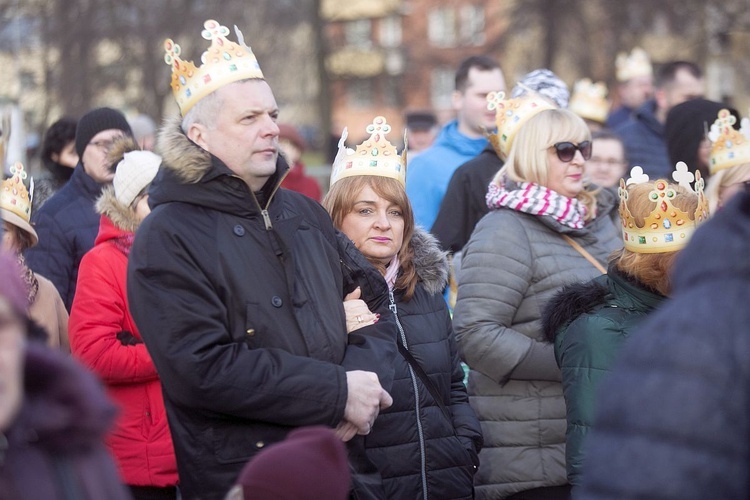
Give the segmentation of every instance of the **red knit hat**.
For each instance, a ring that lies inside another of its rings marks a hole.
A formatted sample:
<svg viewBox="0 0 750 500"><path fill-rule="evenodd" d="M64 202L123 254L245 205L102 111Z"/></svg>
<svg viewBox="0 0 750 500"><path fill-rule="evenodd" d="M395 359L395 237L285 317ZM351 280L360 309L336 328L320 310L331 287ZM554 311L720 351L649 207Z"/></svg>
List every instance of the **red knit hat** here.
<svg viewBox="0 0 750 500"><path fill-rule="evenodd" d="M245 499L287 500L344 500L348 498L351 481L347 458L346 448L330 428L320 426L299 428L289 433L284 441L272 445L260 452L247 463L240 474L237 483L242 488Z"/></svg>

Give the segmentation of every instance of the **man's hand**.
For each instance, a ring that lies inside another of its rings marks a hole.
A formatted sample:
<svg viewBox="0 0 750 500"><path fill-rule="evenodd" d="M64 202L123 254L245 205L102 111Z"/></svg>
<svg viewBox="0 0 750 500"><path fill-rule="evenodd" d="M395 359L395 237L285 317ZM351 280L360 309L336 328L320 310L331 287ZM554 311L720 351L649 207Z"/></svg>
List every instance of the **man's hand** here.
<svg viewBox="0 0 750 500"><path fill-rule="evenodd" d="M375 373L357 370L346 372L347 379L348 393L344 416L344 420L353 425L357 428L357 434L364 435L369 433L380 410L389 407L393 401L390 395L382 388Z"/></svg>

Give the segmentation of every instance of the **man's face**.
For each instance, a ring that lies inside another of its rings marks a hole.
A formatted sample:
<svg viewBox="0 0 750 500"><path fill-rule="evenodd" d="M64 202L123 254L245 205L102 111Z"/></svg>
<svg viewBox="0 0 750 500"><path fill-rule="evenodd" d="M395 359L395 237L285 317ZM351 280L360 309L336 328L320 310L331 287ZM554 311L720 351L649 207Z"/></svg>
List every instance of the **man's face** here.
<svg viewBox="0 0 750 500"><path fill-rule="evenodd" d="M123 130L115 129L109 129L100 132L93 137L84 150L81 161L83 165L85 172L99 184L110 183L114 177L114 171L107 160L107 155L115 140L121 138L124 134Z"/></svg>
<svg viewBox="0 0 750 500"><path fill-rule="evenodd" d="M675 75L675 81L667 85L657 93L659 104L667 112L677 105L686 101L694 99L703 98L705 94L705 82L703 78L696 78L687 69L679 69Z"/></svg>
<svg viewBox="0 0 750 500"><path fill-rule="evenodd" d="M653 96L653 80L652 76L644 76L646 75L633 78L620 85L620 94L623 105L635 110Z"/></svg>
<svg viewBox="0 0 750 500"><path fill-rule="evenodd" d="M259 190L276 169L279 129L277 121L279 111L271 88L263 79L229 84L219 89L217 98L221 99L220 109L210 126L196 123L192 125L188 133L189 137L201 147L223 161L227 166L247 183L253 191Z"/></svg>
<svg viewBox="0 0 750 500"><path fill-rule="evenodd" d="M496 69L486 71L472 67L469 71L466 87L463 92L456 91L453 95L453 105L456 110L459 124L459 131L465 135L475 138L483 136L483 128L491 131L496 129L495 112L487 109L487 95L491 92L505 91L505 84L502 70Z"/></svg>

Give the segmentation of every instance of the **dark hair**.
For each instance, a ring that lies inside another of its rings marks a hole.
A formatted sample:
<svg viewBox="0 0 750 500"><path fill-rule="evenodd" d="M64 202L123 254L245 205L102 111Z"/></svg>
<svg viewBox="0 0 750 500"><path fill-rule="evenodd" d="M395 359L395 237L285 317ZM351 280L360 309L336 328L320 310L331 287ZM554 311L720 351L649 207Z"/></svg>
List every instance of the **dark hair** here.
<svg viewBox="0 0 750 500"><path fill-rule="evenodd" d="M42 159L45 163L52 162L52 154L60 154L66 145L74 141L76 132L77 120L69 117L63 117L52 124L46 131L44 137L41 155Z"/></svg>
<svg viewBox="0 0 750 500"><path fill-rule="evenodd" d="M674 82L679 71L684 70L697 79L703 78L703 73L700 67L692 62L679 60L677 61L672 61L664 64L659 67L656 73L654 82L655 88L662 88Z"/></svg>
<svg viewBox="0 0 750 500"><path fill-rule="evenodd" d="M467 86L468 76L471 69L476 68L482 71L488 71L501 68L495 60L488 56L484 55L480 55L478 56L472 56L467 58L462 61L455 75L455 91L463 92Z"/></svg>
<svg viewBox="0 0 750 500"><path fill-rule="evenodd" d="M622 138L618 133L611 129L607 128L603 128L597 131L592 132L592 141L601 140L614 140L620 143L622 147L623 153L623 159L626 164L628 163L627 156L627 150L624 145Z"/></svg>

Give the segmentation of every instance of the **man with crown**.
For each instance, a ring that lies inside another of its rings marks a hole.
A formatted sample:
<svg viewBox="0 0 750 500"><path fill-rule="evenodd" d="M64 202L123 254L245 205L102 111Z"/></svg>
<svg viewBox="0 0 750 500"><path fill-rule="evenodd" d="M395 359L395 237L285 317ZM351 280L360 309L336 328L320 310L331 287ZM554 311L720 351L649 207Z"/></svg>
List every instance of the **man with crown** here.
<svg viewBox="0 0 750 500"><path fill-rule="evenodd" d="M630 119L633 112L653 96L653 70L649 55L641 47L634 47L630 54L623 52L618 54L615 62L617 86L616 90L619 106L610 112L606 120L606 126L613 129L622 125Z"/></svg>
<svg viewBox="0 0 750 500"><path fill-rule="evenodd" d="M221 499L230 488L245 463L261 449L284 438L295 427L310 425L336 426L339 437L348 441L354 474L354 487L363 498L380 498L376 472L371 475L373 489L365 496L361 473L368 464L363 458L363 435L368 433L380 409L389 406L395 354L395 327L387 309L388 287L378 272L334 226L324 208L305 196L279 187L289 167L278 157L278 106L253 53L237 29L238 44L228 39L229 29L210 19L201 35L211 43L199 67L181 58L180 46L167 39L165 60L172 68L172 88L182 114L165 125L156 144L164 163L148 194L152 212L139 228L129 260L128 294L131 310L160 375L176 454L183 498ZM382 318L348 335L342 299L360 299Z"/></svg>

